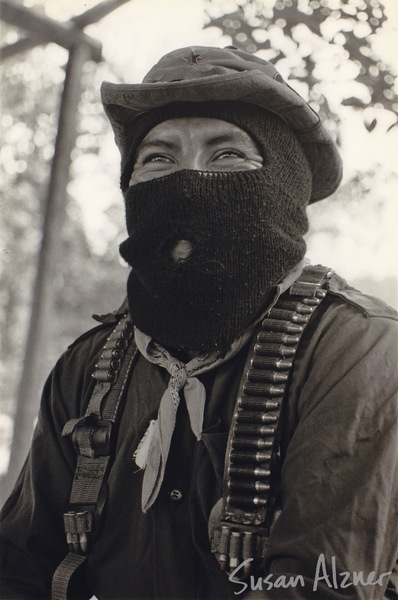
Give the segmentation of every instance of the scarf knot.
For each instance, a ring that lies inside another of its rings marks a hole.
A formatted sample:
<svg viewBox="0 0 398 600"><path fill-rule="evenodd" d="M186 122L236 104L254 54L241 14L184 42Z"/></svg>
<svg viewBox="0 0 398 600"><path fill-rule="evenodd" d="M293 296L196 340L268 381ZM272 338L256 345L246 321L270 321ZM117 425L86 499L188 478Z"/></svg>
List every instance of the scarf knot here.
<svg viewBox="0 0 398 600"><path fill-rule="evenodd" d="M171 357L167 362L165 366L171 377L169 384L169 388L174 388L178 393L185 386L187 381L188 377L186 366L182 363Z"/></svg>

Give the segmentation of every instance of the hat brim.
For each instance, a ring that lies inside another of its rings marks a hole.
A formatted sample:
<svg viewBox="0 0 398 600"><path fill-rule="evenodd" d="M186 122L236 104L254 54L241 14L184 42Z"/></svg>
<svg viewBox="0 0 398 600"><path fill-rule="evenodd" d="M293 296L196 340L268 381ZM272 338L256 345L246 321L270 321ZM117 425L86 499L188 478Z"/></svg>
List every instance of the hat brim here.
<svg viewBox="0 0 398 600"><path fill-rule="evenodd" d="M135 84L116 84L104 81L101 88L101 95L103 104L114 131L117 144L121 149L125 134L126 116L125 111L120 111L120 106L128 110L128 121L130 125L136 116L155 108L177 102L237 101L254 104L273 112L282 118L289 125L301 144L311 168L313 180L311 203L331 195L339 185L342 175L342 166L341 159L334 142L322 124L318 116L305 101L291 88L286 84L265 76L262 71L252 70L178 81Z"/></svg>

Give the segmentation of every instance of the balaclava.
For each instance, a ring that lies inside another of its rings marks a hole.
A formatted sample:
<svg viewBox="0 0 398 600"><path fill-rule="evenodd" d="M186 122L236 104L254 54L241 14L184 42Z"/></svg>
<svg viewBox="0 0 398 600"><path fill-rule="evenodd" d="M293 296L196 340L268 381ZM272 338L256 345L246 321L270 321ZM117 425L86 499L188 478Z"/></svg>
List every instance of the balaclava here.
<svg viewBox="0 0 398 600"><path fill-rule="evenodd" d="M311 172L299 142L287 124L278 116L254 105L230 102L180 103L148 112L135 120L131 141L131 151L123 156L121 184L125 196L128 237L120 246L120 253L132 267L128 282L128 298L132 321L137 327L168 348L208 352L227 349L234 339L251 324L264 308L276 284L305 254L304 236L308 227L306 207L311 194ZM264 163L261 169L236 172L207 172L184 170L131 186L128 185L134 163L137 147L151 128L167 119L188 116L210 117L228 121L246 131L258 145ZM189 240L192 252L183 261L173 262L170 252L178 240Z"/></svg>

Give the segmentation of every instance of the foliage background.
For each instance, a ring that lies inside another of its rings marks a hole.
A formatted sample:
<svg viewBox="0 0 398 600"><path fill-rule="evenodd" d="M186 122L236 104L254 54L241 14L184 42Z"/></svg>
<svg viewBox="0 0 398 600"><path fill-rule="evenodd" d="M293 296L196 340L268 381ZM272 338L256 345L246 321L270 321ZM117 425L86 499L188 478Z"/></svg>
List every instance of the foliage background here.
<svg viewBox="0 0 398 600"><path fill-rule="evenodd" d="M327 126L340 145L345 164L344 182L334 196L310 208L311 228L307 239L310 259L331 266L362 290L382 297L391 304L398 306L395 266L397 209L394 194L397 181L397 133L396 42L397 4L392 0L381 2L375 0L170 0L132 0L99 23L87 28L85 32L103 43L105 61L98 65L87 63L84 71L83 92L78 118L78 133L65 206L63 231L59 241L62 256L53 285L57 316L49 322L47 351L41 356L42 380L63 349L76 337L91 326L90 314L114 309L123 299L127 269L118 256L118 246L125 234L123 208L118 187L119 157L99 100L99 86L102 79L137 82L162 54L182 45L235 45L273 61L286 79L323 114ZM17 56L5 62L0 71L2 85L0 174L3 191L0 214L1 248L0 293L1 364L0 369L0 446L5 448L9 440L31 306L31 296L41 235L42 213L57 124L57 114L67 52L51 44ZM61 22L90 8L97 1L69 0L31 0L22 3ZM2 24L3 39L10 44L21 36L20 30ZM7 454L2 452L0 470L6 468Z"/></svg>

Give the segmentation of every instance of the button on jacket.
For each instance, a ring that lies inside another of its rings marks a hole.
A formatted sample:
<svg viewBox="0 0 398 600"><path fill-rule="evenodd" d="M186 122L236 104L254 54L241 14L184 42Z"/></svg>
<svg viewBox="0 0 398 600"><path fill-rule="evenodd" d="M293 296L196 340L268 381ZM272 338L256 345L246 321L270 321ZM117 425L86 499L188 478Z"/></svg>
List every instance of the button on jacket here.
<svg viewBox="0 0 398 600"><path fill-rule="evenodd" d="M246 598L282 599L397 598L397 575L394 569L397 559L398 436L397 429L397 314L383 303L349 288L342 279L332 276L329 294L311 321L300 344L284 413L282 447L284 458L280 484L282 511L272 530L262 576L275 583L278 577L303 576L298 585L286 589L256 580L246 583ZM203 433L199 442L192 433L184 402L180 404L164 479L158 498L145 515L141 509L142 472L131 458L151 419L156 418L159 402L170 377L165 370L139 356L132 373L118 433L116 455L108 480L109 494L101 525L85 566L73 582L72 598L110 600L215 600L244 597L242 585L228 580L210 551L207 529L209 512L222 494L222 482L227 435L250 342L220 367L199 376L207 395ZM104 323L77 340L59 360L46 384L31 452L14 491L3 509L1 535L2 600L49 599L52 574L67 553L62 517L68 505L76 457L70 440L60 436L65 422L84 413L94 382L90 375L114 323ZM363 572L362 582L344 587L340 573ZM365 583L372 570L381 577L380 584Z"/></svg>

